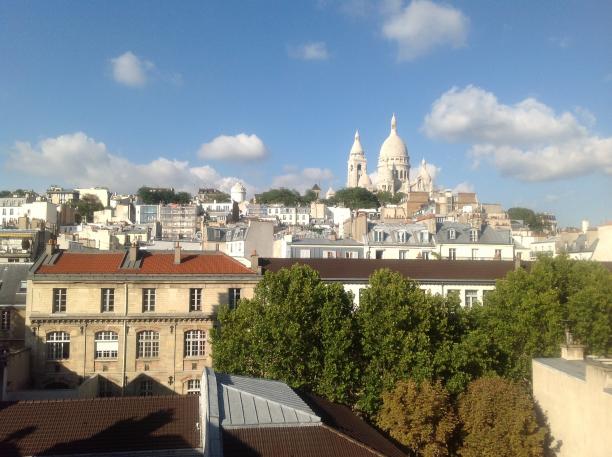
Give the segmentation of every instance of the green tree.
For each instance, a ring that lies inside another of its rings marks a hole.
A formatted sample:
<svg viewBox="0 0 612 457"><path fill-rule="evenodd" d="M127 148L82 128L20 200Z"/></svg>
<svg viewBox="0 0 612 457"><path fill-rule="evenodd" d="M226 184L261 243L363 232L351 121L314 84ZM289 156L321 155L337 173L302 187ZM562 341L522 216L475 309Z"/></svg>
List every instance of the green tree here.
<svg viewBox="0 0 612 457"><path fill-rule="evenodd" d="M522 220L531 230L538 231L542 231L543 227L541 219L536 214L533 210L527 208L519 207L514 207L507 210L509 218L513 220Z"/></svg>
<svg viewBox="0 0 612 457"><path fill-rule="evenodd" d="M327 284L321 281L318 273L306 266L295 265L289 269L283 269L276 273L267 273L257 286L253 299L242 299L236 309L221 308L218 315L218 326L211 332L214 346L213 362L216 369L232 373L282 380L295 388L303 388L324 396L333 401L348 403L353 395L355 382L357 376L355 324L352 312L352 300L340 284Z"/></svg>
<svg viewBox="0 0 612 457"><path fill-rule="evenodd" d="M473 311L482 335L488 335L489 344L497 347L500 374L516 379L529 379L531 375L531 359L535 357L556 357L559 353L559 346L564 340L565 327L569 326L577 340L586 345L590 353L609 354L612 350L612 273L596 262L571 260L563 256L552 258L542 257L528 271L523 269L512 272L503 280L497 282L496 289L489 294L484 305L474 307Z"/></svg>
<svg viewBox="0 0 612 457"><path fill-rule="evenodd" d="M301 196L297 190L292 190L284 188L277 189L271 189L255 196L258 203L267 204L282 204L286 206L298 206L301 202Z"/></svg>
<svg viewBox="0 0 612 457"><path fill-rule="evenodd" d="M351 209L368 208L376 208L380 206L380 204L375 194L363 188L355 187L357 188L346 188L338 190L335 195L329 199L329 203L333 205L342 205Z"/></svg>
<svg viewBox="0 0 612 457"><path fill-rule="evenodd" d="M155 189L145 186L138 188L137 194L144 204L165 204L172 203L187 204L191 202L192 196L187 192L181 192L175 193L174 189Z"/></svg>
<svg viewBox="0 0 612 457"><path fill-rule="evenodd" d="M392 437L413 451L417 456L430 457L444 457L451 454L451 443L458 421L450 400L450 395L439 381L435 382L425 381L418 383L412 380L400 380L392 390L383 393L381 409L377 417L377 424Z"/></svg>
<svg viewBox="0 0 612 457"><path fill-rule="evenodd" d="M463 457L480 457L485 456L508 457L532 457L543 456L548 430L537 423L534 403L524 387L517 383L498 377L476 379L468 387L467 392L460 396L458 410L464 433L463 444L458 453Z"/></svg>
<svg viewBox="0 0 612 457"><path fill-rule="evenodd" d="M370 277L369 287L362 291L359 308L356 313L361 341L362 372L357 407L370 416L375 415L380 406L381 393L392 388L398 380L409 378L419 381L439 378L455 390L460 391L470 379L481 373L465 373L461 364L454 365L449 362L461 354L464 360L469 347L464 347L462 341L469 328L467 312L461 307L457 298L429 294L421 290L416 282L407 279L398 273L383 269L376 272Z"/></svg>
<svg viewBox="0 0 612 457"><path fill-rule="evenodd" d="M400 204L402 200L405 196L405 194L401 192L398 192L393 195L388 191L379 191L375 194L380 204L381 205L392 204L396 204L394 205Z"/></svg>
<svg viewBox="0 0 612 457"><path fill-rule="evenodd" d="M76 222L79 223L84 220L87 222L93 222L93 212L102 210L104 207L97 196L90 194L85 194L82 198L72 204L76 210Z"/></svg>

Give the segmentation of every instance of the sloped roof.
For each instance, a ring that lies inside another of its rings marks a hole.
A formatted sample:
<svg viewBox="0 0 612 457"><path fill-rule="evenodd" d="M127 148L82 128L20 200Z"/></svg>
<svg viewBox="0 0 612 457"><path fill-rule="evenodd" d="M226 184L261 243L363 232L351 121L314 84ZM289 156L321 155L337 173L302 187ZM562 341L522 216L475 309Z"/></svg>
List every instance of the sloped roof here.
<svg viewBox="0 0 612 457"><path fill-rule="evenodd" d="M493 281L504 278L508 272L514 270L516 264L512 261L472 260L409 260L375 259L348 259L344 258L328 259L295 259L273 258L259 258L259 265L266 271L275 272L283 268L289 268L295 264L307 265L319 272L323 280L367 281L371 274L380 269L385 268L396 271L406 277L421 281L461 280L482 281Z"/></svg>
<svg viewBox="0 0 612 457"><path fill-rule="evenodd" d="M86 453L101 453L195 449L200 447L199 420L199 396L165 396L161 397L129 397L70 400L8 402L0 403L0 456L59 455Z"/></svg>
<svg viewBox="0 0 612 457"><path fill-rule="evenodd" d="M123 251L75 252L64 252L56 255L56 260L45 258L37 269L35 274L128 274L158 275L189 274L255 274L252 270L226 254L216 251L182 252L180 264L174 264L174 251L160 251L156 252L140 251L138 263L127 269L124 260L127 253Z"/></svg>
<svg viewBox="0 0 612 457"><path fill-rule="evenodd" d="M296 393L285 383L263 379L216 373L219 396L219 408L221 424L224 428L239 426L244 427L251 427L277 425L289 426L298 425L307 425L320 422L320 419Z"/></svg>
<svg viewBox="0 0 612 457"><path fill-rule="evenodd" d="M21 282L27 279L28 270L33 265L30 263L8 263L0 266L0 305L26 305L26 292L19 292Z"/></svg>
<svg viewBox="0 0 612 457"><path fill-rule="evenodd" d="M438 244L513 244L510 230L503 230L495 229L487 225L480 229L476 229L478 232L478 238L475 242L470 240L470 231L474 228L469 225L455 222L446 222L436 231L435 239ZM455 238L450 240L449 233L451 230L455 230Z"/></svg>

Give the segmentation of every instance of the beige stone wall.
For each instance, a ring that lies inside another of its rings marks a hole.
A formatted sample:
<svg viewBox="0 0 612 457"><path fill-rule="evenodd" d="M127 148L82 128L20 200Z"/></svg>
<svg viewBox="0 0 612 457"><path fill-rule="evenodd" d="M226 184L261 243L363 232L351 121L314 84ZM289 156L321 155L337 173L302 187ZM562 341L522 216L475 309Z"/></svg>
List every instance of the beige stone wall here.
<svg viewBox="0 0 612 457"><path fill-rule="evenodd" d="M561 443L557 457L574 457L578 456L605 457L612 455L612 368L608 373L600 368L587 364L586 371L586 380L579 379L534 360L532 364L533 370L533 394L548 420L554 440Z"/></svg>
<svg viewBox="0 0 612 457"><path fill-rule="evenodd" d="M62 383L71 388L76 387L82 380L95 375L100 376L100 383L109 382L114 392L138 396L142 380L152 380L154 394L185 393L189 379L199 379L203 368L212 364L210 333L218 307L228 302L228 288L241 288L241 298L252 298L256 282L255 278L236 282L182 280L157 282L145 281L122 282L100 281L30 281L28 286L27 319L31 331L27 337L27 345L32 348L32 369L35 387L40 388L53 383ZM45 342L48 334L55 331L64 331L70 334L70 354L68 360L48 361ZM95 359L95 334L101 331L112 331L118 334L118 356L114 359ZM159 333L159 357L145 359L137 357L137 334L148 329ZM189 330L205 330L207 339L204 357L185 357L185 332ZM52 313L53 288L67 288L66 313ZM189 312L189 288L203 288L202 312ZM155 312L142 312L142 291L145 287L156 289ZM101 312L101 288L114 288L114 312Z"/></svg>
<svg viewBox="0 0 612 457"><path fill-rule="evenodd" d="M4 344L13 349L24 348L25 326L26 311L23 305L19 306L8 306L0 308L3 310L8 310L10 314L9 330L0 330L0 343Z"/></svg>

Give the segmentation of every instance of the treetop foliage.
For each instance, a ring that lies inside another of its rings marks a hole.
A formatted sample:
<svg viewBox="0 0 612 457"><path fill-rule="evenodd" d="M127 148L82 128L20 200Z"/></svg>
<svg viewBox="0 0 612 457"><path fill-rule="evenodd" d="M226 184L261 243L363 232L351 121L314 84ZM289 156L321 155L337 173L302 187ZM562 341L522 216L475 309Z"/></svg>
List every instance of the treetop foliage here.
<svg viewBox="0 0 612 457"><path fill-rule="evenodd" d="M339 189L332 198L327 201L331 205L341 205L352 209L367 208L377 208L381 205L375 194L363 188L356 187L354 188L347 188Z"/></svg>
<svg viewBox="0 0 612 457"><path fill-rule="evenodd" d="M308 190L302 195L296 189L279 188L277 189L271 189L262 193L255 195L256 201L262 204L282 204L289 207L303 206L310 205L310 203L316 200L316 194L312 189Z"/></svg>
<svg viewBox="0 0 612 457"><path fill-rule="evenodd" d="M176 193L173 189L156 189L144 186L138 189L137 194L143 202L145 204L166 204L170 203L187 204L191 202L192 196L186 192L180 192Z"/></svg>
<svg viewBox="0 0 612 457"><path fill-rule="evenodd" d="M83 196L83 197L76 201L71 201L71 205L76 209L76 214L75 219L77 223L79 223L84 220L88 222L93 222L93 213L104 209L104 206L101 202L98 197L92 194L87 194Z"/></svg>
<svg viewBox="0 0 612 457"><path fill-rule="evenodd" d="M528 208L518 207L514 207L507 210L509 218L513 220L521 220L532 230L540 232L546 228L550 228L548 224L543 217L542 213L536 213L532 210Z"/></svg>

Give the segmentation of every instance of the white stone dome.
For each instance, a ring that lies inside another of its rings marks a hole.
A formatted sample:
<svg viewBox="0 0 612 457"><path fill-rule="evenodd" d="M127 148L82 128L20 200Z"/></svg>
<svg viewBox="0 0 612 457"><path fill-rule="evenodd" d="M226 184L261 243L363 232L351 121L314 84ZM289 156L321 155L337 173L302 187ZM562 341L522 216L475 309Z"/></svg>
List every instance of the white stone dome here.
<svg viewBox="0 0 612 457"><path fill-rule="evenodd" d="M400 161L408 162L408 151L405 143L397 133L396 119L394 114L391 121L391 131L389 135L382 145L380 150L379 161L394 159L401 159Z"/></svg>
<svg viewBox="0 0 612 457"><path fill-rule="evenodd" d="M335 196L335 192L332 187L329 187L329 188L326 193L326 199L329 199Z"/></svg>
<svg viewBox="0 0 612 457"><path fill-rule="evenodd" d="M239 193L246 192L246 188L240 182L236 182L232 187L230 192L233 193Z"/></svg>
<svg viewBox="0 0 612 457"><path fill-rule="evenodd" d="M362 146L360 142L360 136L358 130L357 130L355 134L354 141L350 153L350 155L364 155L364 151Z"/></svg>

